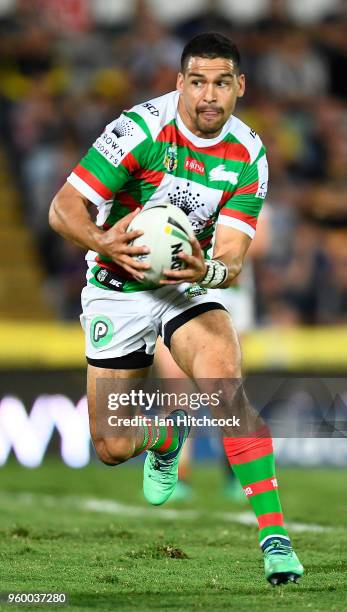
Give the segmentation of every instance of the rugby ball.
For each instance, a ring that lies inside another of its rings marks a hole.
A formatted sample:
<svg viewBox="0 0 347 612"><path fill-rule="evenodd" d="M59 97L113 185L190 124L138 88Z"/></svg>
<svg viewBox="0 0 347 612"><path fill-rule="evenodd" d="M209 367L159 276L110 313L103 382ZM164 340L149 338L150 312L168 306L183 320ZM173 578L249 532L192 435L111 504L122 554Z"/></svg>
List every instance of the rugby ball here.
<svg viewBox="0 0 347 612"><path fill-rule="evenodd" d="M185 268L185 263L178 256L179 251L183 251L191 256L192 248L189 240L194 234L193 229L187 216L181 209L176 206L169 203L158 204L145 206L141 212L136 216L128 226L127 231L141 230L145 233L132 242L132 246L148 246L151 253L138 255L134 257L143 262L151 264L151 268L143 272L145 276L143 282L150 283L154 285L158 285L160 280L166 278L163 274L163 269L179 270Z"/></svg>

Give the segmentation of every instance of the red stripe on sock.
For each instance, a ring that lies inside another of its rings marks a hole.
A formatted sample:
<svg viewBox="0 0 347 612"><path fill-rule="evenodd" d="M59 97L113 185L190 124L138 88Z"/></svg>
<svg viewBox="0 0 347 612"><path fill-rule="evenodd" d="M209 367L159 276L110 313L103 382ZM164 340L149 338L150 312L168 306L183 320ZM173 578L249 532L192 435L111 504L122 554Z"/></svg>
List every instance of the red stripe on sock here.
<svg viewBox="0 0 347 612"><path fill-rule="evenodd" d="M248 485L242 487L247 497L260 494L278 488L277 478L273 477L248 484Z"/></svg>
<svg viewBox="0 0 347 612"><path fill-rule="evenodd" d="M155 431L156 433L156 428L152 423L148 425L148 440L144 450L147 450L151 445L153 440L154 434Z"/></svg>
<svg viewBox="0 0 347 612"><path fill-rule="evenodd" d="M259 526L259 529L262 529L266 527L277 526L282 526L284 525L283 514L280 512L271 512L269 513L263 514L257 517L258 522Z"/></svg>
<svg viewBox="0 0 347 612"><path fill-rule="evenodd" d="M173 438L173 426L171 425L167 425L167 436L165 440L161 446L157 449L156 448L156 452L163 452L169 448L172 442Z"/></svg>
<svg viewBox="0 0 347 612"><path fill-rule="evenodd" d="M234 438L224 437L223 440L224 448L230 464L241 464L256 460L273 452L272 440L268 428L265 426L256 432L254 437L244 438Z"/></svg>
<svg viewBox="0 0 347 612"><path fill-rule="evenodd" d="M146 445L143 447L141 447L134 451L133 457L135 457L141 454L147 450L148 446L150 443L150 438L151 426L152 425L148 424L149 432L148 431L149 435Z"/></svg>

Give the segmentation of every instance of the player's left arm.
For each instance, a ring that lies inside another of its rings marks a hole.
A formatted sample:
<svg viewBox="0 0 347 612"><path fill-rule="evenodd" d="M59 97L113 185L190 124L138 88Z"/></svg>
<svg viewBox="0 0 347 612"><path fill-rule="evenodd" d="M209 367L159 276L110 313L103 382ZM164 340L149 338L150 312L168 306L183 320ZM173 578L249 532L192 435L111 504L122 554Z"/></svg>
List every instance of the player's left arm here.
<svg viewBox="0 0 347 612"><path fill-rule="evenodd" d="M219 224L217 225L215 243L213 253L213 259L218 261L224 263L227 269L227 276L225 280L219 287L228 287L241 271L246 254L253 240L246 234L234 228Z"/></svg>
<svg viewBox="0 0 347 612"><path fill-rule="evenodd" d="M255 235L256 227L259 215L267 193L268 177L268 165L264 148L257 136L260 147L258 154L253 162L247 164L241 175L236 189L229 199L225 197L225 202L221 208L217 222L215 243L212 261L222 262L226 266L225 279L219 286L224 287L229 287L241 271L244 259Z"/></svg>

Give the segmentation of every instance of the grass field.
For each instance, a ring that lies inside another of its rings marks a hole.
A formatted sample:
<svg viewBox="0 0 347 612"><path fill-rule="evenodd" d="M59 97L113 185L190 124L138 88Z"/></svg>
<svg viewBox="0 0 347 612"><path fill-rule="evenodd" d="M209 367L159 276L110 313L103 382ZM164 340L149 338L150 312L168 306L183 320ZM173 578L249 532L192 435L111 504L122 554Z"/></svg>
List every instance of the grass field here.
<svg viewBox="0 0 347 612"><path fill-rule="evenodd" d="M63 609L80 610L206 610L292 610L347 610L347 509L346 474L343 470L283 469L278 472L287 521L293 524L293 541L306 570L306 575L299 585L289 585L274 589L264 580L261 554L257 547L256 526L248 523L248 506L232 504L221 496L221 473L217 467L198 465L194 471L195 498L188 502L168 504L160 508L150 508L141 497L142 464L125 465L114 469L98 464L79 470L72 470L55 461L46 461L42 468L31 470L20 467L13 461L0 470L1 488L0 496L1 592L67 592L70 603ZM2 609L23 610L23 606L2 605Z"/></svg>

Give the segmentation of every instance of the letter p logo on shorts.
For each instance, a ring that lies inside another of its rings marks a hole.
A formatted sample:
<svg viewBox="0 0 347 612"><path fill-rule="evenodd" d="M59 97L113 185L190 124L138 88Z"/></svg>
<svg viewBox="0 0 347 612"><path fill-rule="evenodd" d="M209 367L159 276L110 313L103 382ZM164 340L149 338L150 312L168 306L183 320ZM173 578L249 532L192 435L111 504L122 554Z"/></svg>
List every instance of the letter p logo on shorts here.
<svg viewBox="0 0 347 612"><path fill-rule="evenodd" d="M90 335L92 343L96 348L104 346L111 341L113 334L113 324L111 320L106 317L102 316L98 316L93 319L91 323L90 331Z"/></svg>

